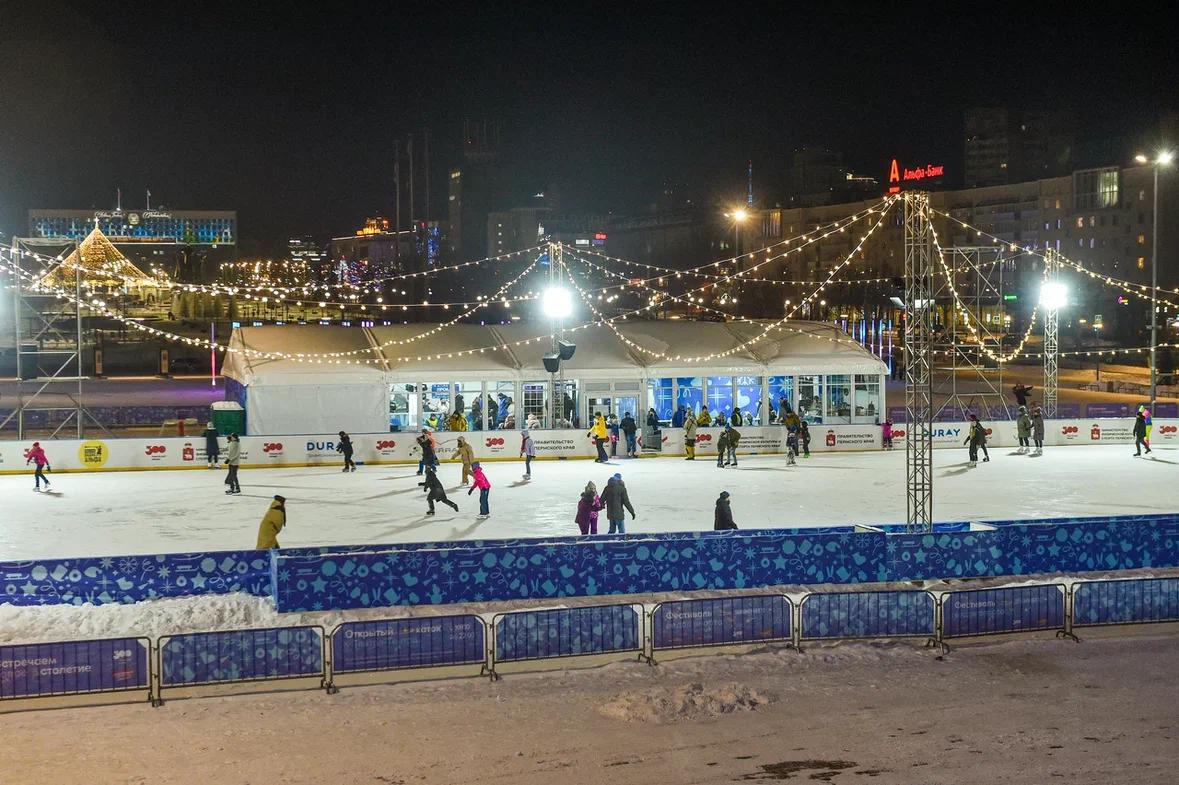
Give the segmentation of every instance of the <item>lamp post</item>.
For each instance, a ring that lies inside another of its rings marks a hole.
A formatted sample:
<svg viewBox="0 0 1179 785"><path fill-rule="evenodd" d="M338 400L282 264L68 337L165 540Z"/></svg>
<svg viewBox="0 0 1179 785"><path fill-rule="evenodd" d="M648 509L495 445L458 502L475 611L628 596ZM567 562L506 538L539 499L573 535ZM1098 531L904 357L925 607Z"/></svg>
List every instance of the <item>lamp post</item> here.
<svg viewBox="0 0 1179 785"><path fill-rule="evenodd" d="M572 293L568 288L558 285L555 278L550 278L550 286L543 291L541 304L543 313L551 320L553 328L553 351L543 359L546 369L550 371L550 402L549 411L551 419L550 427L556 428L560 425L564 413L563 408L564 383L558 391L556 374L560 368L560 360L572 357L572 350L566 350L558 338L560 322L571 314L573 309ZM550 266L559 263L555 257L561 252L555 243L550 245ZM561 354L569 354L563 358Z"/></svg>
<svg viewBox="0 0 1179 785"><path fill-rule="evenodd" d="M741 230L742 224L749 218L749 213L745 208L739 207L723 215L728 218L732 219L734 227L734 258L735 262L734 267L736 273L742 273L741 242Z"/></svg>
<svg viewBox="0 0 1179 785"><path fill-rule="evenodd" d="M1156 361L1157 343L1157 309L1158 233L1159 199L1158 192L1159 170L1160 166L1168 166L1173 160L1173 153L1169 151L1159 151L1152 162L1145 154L1135 155L1135 161L1141 164L1151 164L1153 171L1153 197L1151 273L1152 278L1151 316L1150 367L1150 407L1152 412L1156 409L1157 386L1157 365Z"/></svg>

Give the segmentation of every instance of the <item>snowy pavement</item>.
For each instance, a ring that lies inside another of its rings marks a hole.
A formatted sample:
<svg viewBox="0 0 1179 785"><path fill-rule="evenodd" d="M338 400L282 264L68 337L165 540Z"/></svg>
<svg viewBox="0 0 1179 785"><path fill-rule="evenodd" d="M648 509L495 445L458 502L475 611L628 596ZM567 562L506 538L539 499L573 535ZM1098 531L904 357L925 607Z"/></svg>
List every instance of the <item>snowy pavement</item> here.
<svg viewBox="0 0 1179 785"><path fill-rule="evenodd" d="M588 480L601 490L612 473L621 471L639 517L627 520L628 532L677 531L712 528L714 502L721 489L731 492L734 518L741 528L791 527L904 521L904 450L891 452L824 453L788 469L782 456L741 458L739 468L718 469L709 459L614 459L608 467L585 461L534 461L532 481L522 481L522 463L498 462L484 464L492 486L490 519L477 521L478 502L459 487L460 465L444 463L440 474L461 512L440 506L436 517L429 517L413 465L362 466L352 475L326 467L242 470L242 495L225 496L222 470L158 471L51 475L54 494L33 493L31 476L0 475L0 560L253 548L258 523L275 493L288 498L288 526L279 538L283 546L406 542L452 539L528 537L577 534L573 520L577 499ZM936 520L975 520L1179 511L1179 449L1158 449L1148 458L1134 458L1131 445L1049 448L1042 457L1017 456L1011 447L991 450L992 462L968 467L965 449L934 451Z"/></svg>

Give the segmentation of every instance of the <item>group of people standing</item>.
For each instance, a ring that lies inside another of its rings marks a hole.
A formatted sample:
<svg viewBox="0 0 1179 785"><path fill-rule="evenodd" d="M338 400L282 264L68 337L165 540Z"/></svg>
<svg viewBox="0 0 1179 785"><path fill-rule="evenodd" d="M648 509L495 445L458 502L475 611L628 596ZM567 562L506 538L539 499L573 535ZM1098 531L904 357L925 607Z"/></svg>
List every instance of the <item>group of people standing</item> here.
<svg viewBox="0 0 1179 785"><path fill-rule="evenodd" d="M600 510L606 511L610 534L625 534L625 512L629 512L632 520L637 516L629 497L628 491L620 473L616 473L607 480L606 486L599 496L595 483L588 482L578 501L575 520L582 535L598 534L598 519Z"/></svg>

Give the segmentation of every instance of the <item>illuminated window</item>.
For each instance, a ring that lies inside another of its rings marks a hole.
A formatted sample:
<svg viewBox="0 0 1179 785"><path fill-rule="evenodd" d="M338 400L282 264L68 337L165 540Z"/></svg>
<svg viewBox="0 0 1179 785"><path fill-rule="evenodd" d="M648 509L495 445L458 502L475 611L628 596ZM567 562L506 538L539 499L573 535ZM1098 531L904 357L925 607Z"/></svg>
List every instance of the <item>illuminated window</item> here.
<svg viewBox="0 0 1179 785"><path fill-rule="evenodd" d="M1115 166L1107 168L1087 170L1075 172L1073 176L1073 190L1075 202L1074 208L1078 210L1094 208L1105 208L1118 206L1119 172Z"/></svg>
<svg viewBox="0 0 1179 785"><path fill-rule="evenodd" d="M1145 268L1145 257L1137 257L1137 268L1141 270Z"/></svg>
<svg viewBox="0 0 1179 785"><path fill-rule="evenodd" d="M1139 245L1144 245L1146 240L1145 235L1143 234L1139 234L1137 238L1137 241Z"/></svg>
<svg viewBox="0 0 1179 785"><path fill-rule="evenodd" d="M1060 208L1061 210L1061 202L1058 198L1055 202L1055 209L1059 210Z"/></svg>
<svg viewBox="0 0 1179 785"><path fill-rule="evenodd" d="M1078 216L1076 220L1076 224L1077 228L1083 228L1084 226L1084 218L1080 216Z"/></svg>
<svg viewBox="0 0 1179 785"><path fill-rule="evenodd" d="M1138 194L1138 200L1143 203L1146 199L1146 194L1145 190L1140 190Z"/></svg>
<svg viewBox="0 0 1179 785"><path fill-rule="evenodd" d="M1092 215L1089 218L1089 226L1093 228L1096 224L1096 217Z"/></svg>

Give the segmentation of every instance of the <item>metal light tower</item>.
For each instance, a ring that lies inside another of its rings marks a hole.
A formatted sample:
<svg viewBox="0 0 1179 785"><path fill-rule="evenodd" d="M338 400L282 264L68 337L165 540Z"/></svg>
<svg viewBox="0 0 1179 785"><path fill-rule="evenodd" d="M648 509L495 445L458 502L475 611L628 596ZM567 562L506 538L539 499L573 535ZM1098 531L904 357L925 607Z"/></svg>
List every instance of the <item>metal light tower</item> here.
<svg viewBox="0 0 1179 785"><path fill-rule="evenodd" d="M932 428L933 406L931 360L931 348L933 340L933 237L928 208L928 194L912 192L904 195L905 325L904 329L906 422L907 528L909 532L932 531L932 493L933 483L932 460Z"/></svg>
<svg viewBox="0 0 1179 785"><path fill-rule="evenodd" d="M1063 286L1057 279L1058 264L1055 250L1049 247L1045 253L1046 275L1041 289L1040 302L1044 312L1043 353L1043 411L1045 419L1051 419L1057 417L1058 383L1058 313L1063 304Z"/></svg>

